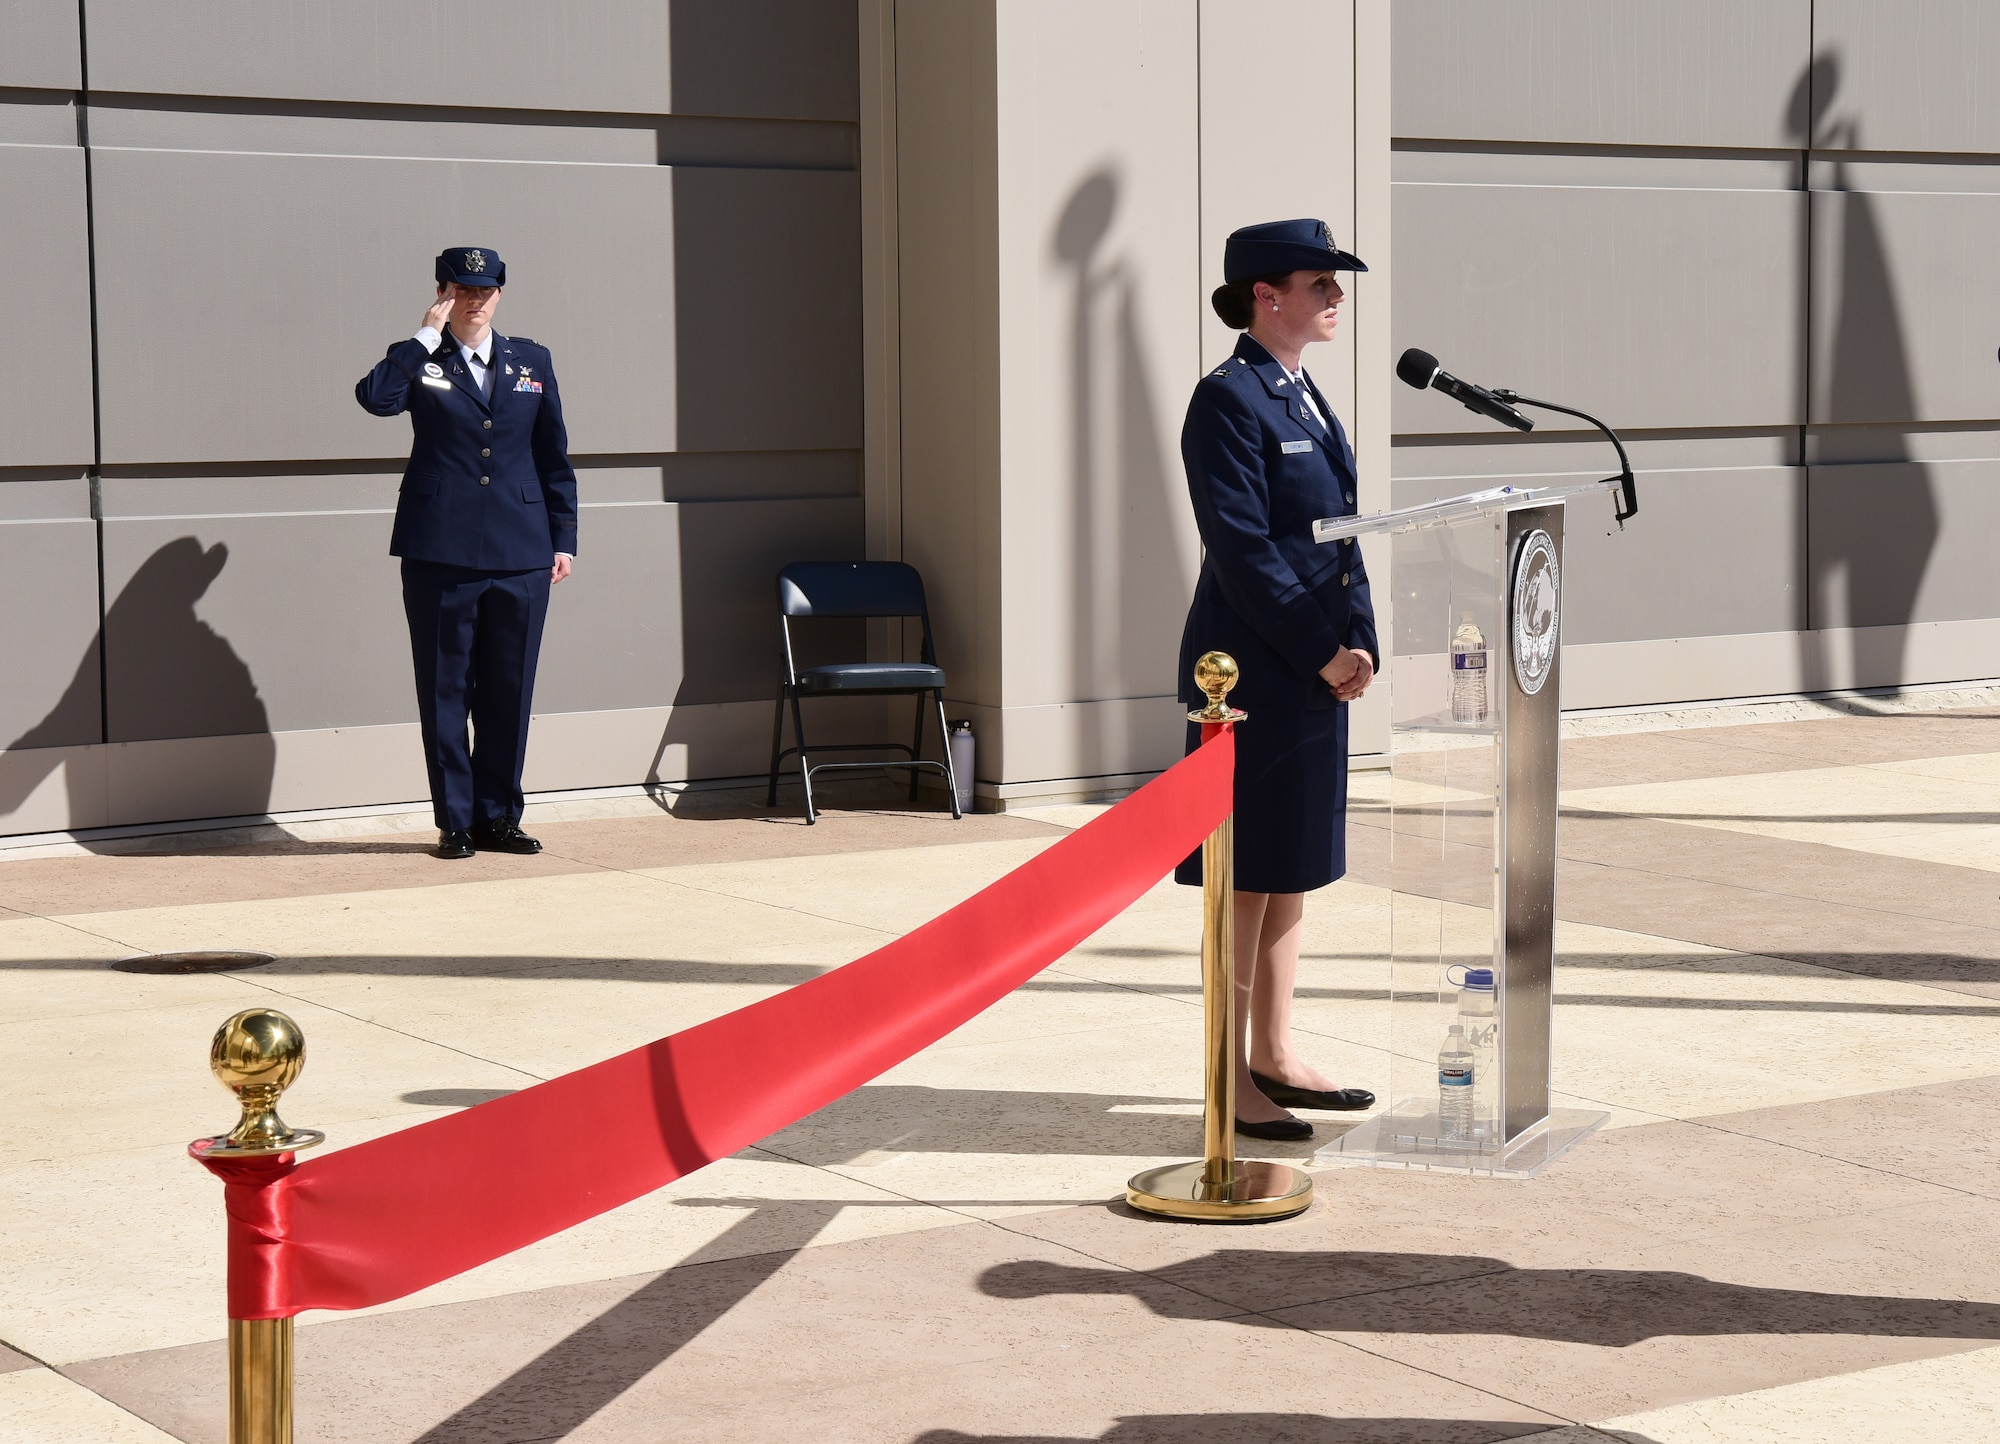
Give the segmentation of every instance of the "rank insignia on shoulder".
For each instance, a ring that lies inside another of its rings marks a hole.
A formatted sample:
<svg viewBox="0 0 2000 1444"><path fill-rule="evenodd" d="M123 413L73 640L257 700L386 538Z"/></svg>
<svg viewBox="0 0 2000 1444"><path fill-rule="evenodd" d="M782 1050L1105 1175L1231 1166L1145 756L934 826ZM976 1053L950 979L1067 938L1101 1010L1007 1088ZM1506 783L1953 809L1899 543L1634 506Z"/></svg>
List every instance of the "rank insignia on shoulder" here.
<svg viewBox="0 0 2000 1444"><path fill-rule="evenodd" d="M1228 366L1223 366L1210 373L1211 377L1226 378L1232 374Z"/></svg>
<svg viewBox="0 0 2000 1444"><path fill-rule="evenodd" d="M423 369L426 375L433 377L442 377L444 373L441 366L434 362L426 362Z"/></svg>

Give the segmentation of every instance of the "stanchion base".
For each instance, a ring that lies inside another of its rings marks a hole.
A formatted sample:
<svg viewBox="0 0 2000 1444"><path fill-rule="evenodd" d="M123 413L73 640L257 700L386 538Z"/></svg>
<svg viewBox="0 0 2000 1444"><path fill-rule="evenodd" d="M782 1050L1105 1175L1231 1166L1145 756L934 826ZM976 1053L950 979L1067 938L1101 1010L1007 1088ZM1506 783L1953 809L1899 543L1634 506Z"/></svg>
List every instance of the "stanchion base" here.
<svg viewBox="0 0 2000 1444"><path fill-rule="evenodd" d="M1281 1164L1256 1161L1237 1161L1234 1172L1234 1185L1227 1197L1206 1197L1205 1163L1198 1161L1154 1168L1134 1176L1127 1184L1127 1200L1131 1207L1145 1212L1188 1221L1247 1222L1286 1218L1302 1212L1312 1205L1313 1181L1303 1171Z"/></svg>

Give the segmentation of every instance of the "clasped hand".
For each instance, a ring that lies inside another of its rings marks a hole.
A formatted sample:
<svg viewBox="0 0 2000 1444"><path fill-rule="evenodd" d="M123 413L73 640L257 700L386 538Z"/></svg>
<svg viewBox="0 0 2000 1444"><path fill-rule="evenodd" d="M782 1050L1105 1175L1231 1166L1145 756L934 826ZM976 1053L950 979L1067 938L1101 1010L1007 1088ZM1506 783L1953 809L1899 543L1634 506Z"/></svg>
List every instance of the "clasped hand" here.
<svg viewBox="0 0 2000 1444"><path fill-rule="evenodd" d="M1371 682L1375 671L1373 660L1369 653L1342 646L1327 664L1321 668L1319 674L1332 689L1337 700L1353 701L1363 694Z"/></svg>

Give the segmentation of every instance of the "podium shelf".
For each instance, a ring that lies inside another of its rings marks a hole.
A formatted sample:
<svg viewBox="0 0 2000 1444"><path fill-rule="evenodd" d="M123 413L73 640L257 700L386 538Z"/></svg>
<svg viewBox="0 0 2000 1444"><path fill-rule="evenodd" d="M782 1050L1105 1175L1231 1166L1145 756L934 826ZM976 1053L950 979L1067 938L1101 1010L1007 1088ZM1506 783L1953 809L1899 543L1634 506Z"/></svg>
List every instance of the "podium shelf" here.
<svg viewBox="0 0 2000 1444"><path fill-rule="evenodd" d="M1449 525L1477 517L1535 506L1559 504L1574 498L1615 489L1622 479L1615 477L1594 482L1534 488L1502 487L1442 500L1360 516L1325 518L1313 522L1313 538L1319 543L1372 534L1399 533Z"/></svg>

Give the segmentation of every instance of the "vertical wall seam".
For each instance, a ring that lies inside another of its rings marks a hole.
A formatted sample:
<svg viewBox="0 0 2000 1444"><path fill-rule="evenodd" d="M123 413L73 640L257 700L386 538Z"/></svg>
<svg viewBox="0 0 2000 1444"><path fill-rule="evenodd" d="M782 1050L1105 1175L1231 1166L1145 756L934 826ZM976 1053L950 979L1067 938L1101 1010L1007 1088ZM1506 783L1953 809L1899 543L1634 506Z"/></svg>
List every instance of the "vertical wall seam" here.
<svg viewBox="0 0 2000 1444"><path fill-rule="evenodd" d="M100 706L100 743L109 743L107 592L105 569L105 535L101 487L103 466L101 376L99 343L97 270L95 248L94 183L93 158L89 132L89 93L87 0L78 0L79 88L77 95L77 139L83 157L92 406L93 458L88 475L89 505L95 537L99 623L97 653Z"/></svg>
<svg viewBox="0 0 2000 1444"><path fill-rule="evenodd" d="M1805 118L1800 165L1800 185L1804 215L1800 331L1802 392L1798 450L1801 484L1796 572L1802 595L1798 615L1804 632L1816 631L1814 587L1812 577L1812 465L1808 449L1814 392L1814 259L1816 244L1812 178L1816 77L1817 31L1816 0L1808 0L1808 42L1805 60Z"/></svg>

